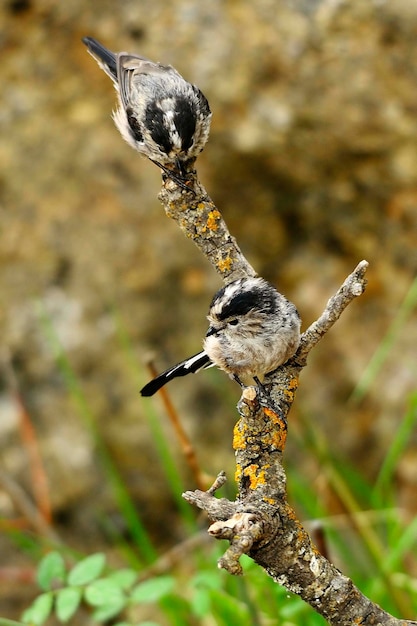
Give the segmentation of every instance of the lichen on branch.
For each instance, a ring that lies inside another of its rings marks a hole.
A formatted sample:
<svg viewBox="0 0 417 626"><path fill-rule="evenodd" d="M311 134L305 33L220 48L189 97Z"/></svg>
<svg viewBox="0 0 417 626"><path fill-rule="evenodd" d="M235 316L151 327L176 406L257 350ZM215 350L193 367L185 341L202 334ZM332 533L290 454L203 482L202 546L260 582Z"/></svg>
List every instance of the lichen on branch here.
<svg viewBox="0 0 417 626"><path fill-rule="evenodd" d="M266 378L262 388L249 387L244 390L238 405L240 418L235 427L233 442L236 460L236 478L238 494L234 502L215 496L215 492L224 482L224 474L220 474L211 488L206 492L199 490L185 492L183 496L186 500L206 512L212 523L207 531L215 538L229 540L229 547L219 561L219 566L234 575L242 574L239 558L246 553L276 581L305 600L332 625L347 626L355 623L367 626L378 624L397 626L417 623L394 618L364 596L356 586L319 553L287 501L285 470L282 463L286 440L288 415L294 400L300 373L306 363L308 354L339 318L347 306L365 291L367 262L362 260L328 302L322 314L302 335L300 345L295 355ZM159 197L168 216L175 220L188 238L193 240L225 282L256 274L231 235L220 213L198 180L194 169L188 173L185 189L166 177Z"/></svg>

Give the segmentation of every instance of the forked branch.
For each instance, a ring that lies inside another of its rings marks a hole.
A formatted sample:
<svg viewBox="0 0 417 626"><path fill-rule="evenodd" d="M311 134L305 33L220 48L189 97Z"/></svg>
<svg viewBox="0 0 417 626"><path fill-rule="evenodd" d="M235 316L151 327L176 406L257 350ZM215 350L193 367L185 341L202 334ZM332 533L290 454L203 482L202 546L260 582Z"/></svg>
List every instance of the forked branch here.
<svg viewBox="0 0 417 626"><path fill-rule="evenodd" d="M220 475L211 489L205 492L199 490L183 493L184 498L206 512L212 522L208 532L215 538L228 540L230 544L218 565L235 575L243 572L239 561L241 554L247 554L256 562L277 582L304 599L332 625L344 626L349 624L402 626L417 623L394 618L364 596L355 585L318 552L287 501L286 492L286 477L282 462L286 439L288 414L293 402L301 369L305 366L309 352L330 329L350 303L365 291L368 262L362 260L328 302L321 316L303 333L298 351L289 361L266 378L263 393L253 387L245 388L238 406L240 418L234 429L234 445L237 468L238 496L234 502L215 497L214 492L224 482L224 476ZM189 192L177 186L173 180L166 179L160 198L168 215L176 221L188 238L192 239L226 282L244 276L256 274L243 255L235 240L230 234L221 215L192 171L187 182L190 188Z"/></svg>

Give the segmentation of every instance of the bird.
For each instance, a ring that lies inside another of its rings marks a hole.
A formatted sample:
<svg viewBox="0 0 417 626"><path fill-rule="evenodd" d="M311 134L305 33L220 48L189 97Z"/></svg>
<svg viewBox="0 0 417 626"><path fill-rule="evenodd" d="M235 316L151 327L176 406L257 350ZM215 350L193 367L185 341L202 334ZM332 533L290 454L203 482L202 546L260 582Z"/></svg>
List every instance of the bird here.
<svg viewBox="0 0 417 626"><path fill-rule="evenodd" d="M272 372L294 355L299 345L301 320L296 307L270 283L261 277L243 277L229 283L216 292L210 304L208 315L209 326L203 344L203 350L161 373L141 389L141 396L151 396L172 379L210 367L215 366L224 371L242 387L254 384L261 387L264 376Z"/></svg>
<svg viewBox="0 0 417 626"><path fill-rule="evenodd" d="M92 37L84 37L82 40L91 55L113 82L118 95L118 108L113 113L113 119L124 140L141 154L146 156L169 176L175 180L182 180L198 155L203 149L208 139L212 114L207 99L199 88L185 80L172 66L154 62L142 56L125 52L113 53Z"/></svg>

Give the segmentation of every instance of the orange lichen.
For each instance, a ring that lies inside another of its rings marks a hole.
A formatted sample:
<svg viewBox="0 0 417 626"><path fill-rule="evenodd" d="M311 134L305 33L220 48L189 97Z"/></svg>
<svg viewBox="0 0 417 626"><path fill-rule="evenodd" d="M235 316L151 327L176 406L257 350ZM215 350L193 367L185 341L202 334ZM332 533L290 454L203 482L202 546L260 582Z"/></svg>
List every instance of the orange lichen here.
<svg viewBox="0 0 417 626"><path fill-rule="evenodd" d="M226 257L225 259L221 259L217 261L217 266L220 272L222 273L230 271L231 267L232 267L233 261L230 257Z"/></svg>
<svg viewBox="0 0 417 626"><path fill-rule="evenodd" d="M247 425L239 421L234 427L233 436L233 449L236 450L241 449L245 449L246 445L246 439Z"/></svg>
<svg viewBox="0 0 417 626"><path fill-rule="evenodd" d="M321 553L319 549L313 544L311 544L311 548L314 555L319 556L321 556Z"/></svg>
<svg viewBox="0 0 417 626"><path fill-rule="evenodd" d="M214 231L218 229L218 225L217 222L220 218L221 220L221 215L219 211L217 209L213 209L215 210L210 211L207 218L206 227L210 230Z"/></svg>
<svg viewBox="0 0 417 626"><path fill-rule="evenodd" d="M264 407L263 410L264 414L274 423L279 423L282 421L278 414L274 411L268 408L269 407Z"/></svg>
<svg viewBox="0 0 417 626"><path fill-rule="evenodd" d="M285 447L286 441L287 435L286 437L287 432L285 428L278 428L280 429L275 429L271 432L269 432L262 436L261 440L264 445L277 450L283 451Z"/></svg>
<svg viewBox="0 0 417 626"><path fill-rule="evenodd" d="M235 476L235 481L238 483L240 481L242 474L242 469L240 464L238 464L236 465Z"/></svg>
<svg viewBox="0 0 417 626"><path fill-rule="evenodd" d="M289 402L292 403L294 399L295 391L297 390L298 386L298 378L295 378L291 379L287 387L284 391L284 393Z"/></svg>
<svg viewBox="0 0 417 626"><path fill-rule="evenodd" d="M260 466L256 464L252 464L244 468L243 475L249 478L250 482L250 489L254 490L260 486L266 484L266 470L269 466L267 463L262 470L258 467Z"/></svg>
<svg viewBox="0 0 417 626"><path fill-rule="evenodd" d="M301 527L301 525L297 518L294 510L288 505L286 508L286 514L288 518L294 522L300 527Z"/></svg>
<svg viewBox="0 0 417 626"><path fill-rule="evenodd" d="M283 450L285 447L287 435L287 430L286 425L282 417L274 411L270 409L265 407L263 410L265 414L276 427L264 436L263 440L269 445L279 450Z"/></svg>

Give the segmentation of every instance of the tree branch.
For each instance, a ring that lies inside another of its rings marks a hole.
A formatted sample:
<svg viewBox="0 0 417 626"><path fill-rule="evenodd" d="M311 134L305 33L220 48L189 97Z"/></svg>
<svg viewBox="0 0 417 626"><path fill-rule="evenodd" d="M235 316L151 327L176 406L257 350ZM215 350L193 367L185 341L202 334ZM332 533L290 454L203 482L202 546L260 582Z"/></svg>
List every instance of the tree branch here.
<svg viewBox="0 0 417 626"><path fill-rule="evenodd" d="M244 276L256 276L256 272L245 258L235 240L231 235L220 213L196 177L196 170L187 172L187 177L190 191L186 191L177 185L172 179L164 177L164 185L159 195L160 200L168 216L175 220L188 239L192 239L223 279L229 282Z"/></svg>
<svg viewBox="0 0 417 626"><path fill-rule="evenodd" d="M367 283L365 278L365 274L369 265L367 261L363 260L357 266L353 272L348 276L335 295L330 298L325 309L319 318L314 322L310 326L303 334L297 354L297 362L301 364L305 365L307 356L310 351L329 330L339 318L347 306L351 303L353 299L363 294Z"/></svg>
<svg viewBox="0 0 417 626"><path fill-rule="evenodd" d="M363 293L366 285L365 274L369 263L362 261L346 279L335 295L331 297L321 316L303 334L299 348L294 357L266 378L263 392L253 387L245 388L238 406L240 418L235 427L233 443L236 459L236 478L238 485L238 495L235 502L216 498L214 493L224 479L219 476L212 488L205 492L198 490L182 494L185 499L206 512L212 521L209 532L215 538L228 540L230 545L218 564L232 574L241 574L240 555L247 554L276 581L305 600L332 625L343 626L352 624L401 626L417 623L394 618L368 599L316 549L287 501L285 472L282 463L287 431L287 416L294 400L300 372L305 365L309 352L333 325L351 302ZM175 219L187 237L192 239L223 279L228 282L240 277L257 274L244 257L217 209L197 179L195 171L189 171L187 182L188 191L178 187L174 181L166 178L159 197L168 216Z"/></svg>

